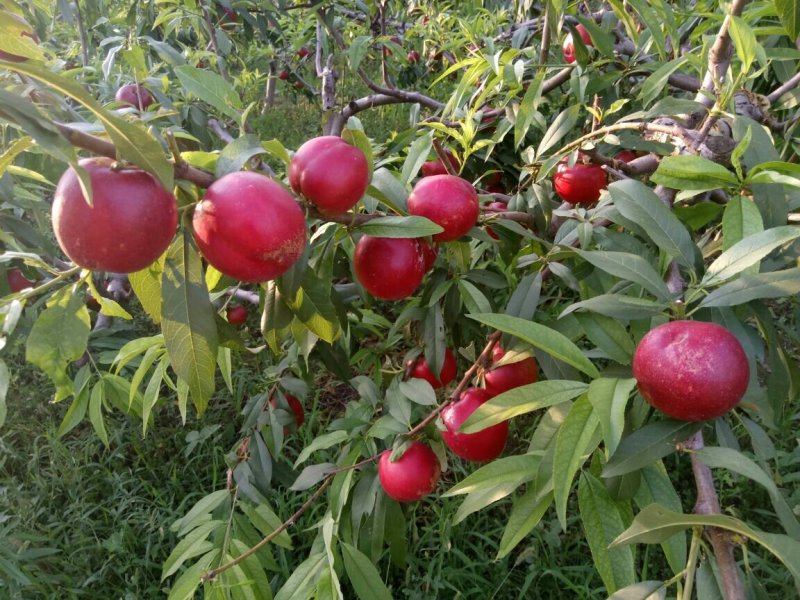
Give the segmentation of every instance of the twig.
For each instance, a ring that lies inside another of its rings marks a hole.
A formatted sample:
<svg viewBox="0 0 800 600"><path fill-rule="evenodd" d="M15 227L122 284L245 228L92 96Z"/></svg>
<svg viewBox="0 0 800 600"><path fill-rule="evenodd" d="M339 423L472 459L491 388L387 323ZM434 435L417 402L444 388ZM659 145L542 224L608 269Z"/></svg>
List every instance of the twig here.
<svg viewBox="0 0 800 600"><path fill-rule="evenodd" d="M215 32L215 28L210 15L208 8L204 2L202 6L203 19L209 36L209 41L217 59L217 64L220 74L226 81L231 81L225 64L225 60L220 51L217 42Z"/></svg>
<svg viewBox="0 0 800 600"><path fill-rule="evenodd" d="M82 15L80 4L80 0L74 0L77 24L79 32L81 47L81 54L82 66L85 67L89 65L89 45L85 26Z"/></svg>
<svg viewBox="0 0 800 600"><path fill-rule="evenodd" d="M770 93L767 98L771 103L776 101L784 94L794 88L800 85L800 71L793 76L793 77Z"/></svg>
<svg viewBox="0 0 800 600"><path fill-rule="evenodd" d="M725 79L732 53L732 47L729 29L733 18L741 15L747 0L733 0L729 13L725 18L715 41L709 52L709 61L708 68L695 100L708 108L712 107L716 102L714 91L717 83Z"/></svg>

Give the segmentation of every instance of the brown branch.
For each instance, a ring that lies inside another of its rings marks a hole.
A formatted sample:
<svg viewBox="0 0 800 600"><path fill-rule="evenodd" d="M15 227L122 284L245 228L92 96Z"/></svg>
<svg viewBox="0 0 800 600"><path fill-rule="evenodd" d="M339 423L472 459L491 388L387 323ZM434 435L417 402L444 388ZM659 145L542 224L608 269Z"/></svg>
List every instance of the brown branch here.
<svg viewBox="0 0 800 600"><path fill-rule="evenodd" d="M716 103L715 87L718 82L724 81L730 62L733 49L729 30L733 17L741 15L747 0L733 0L729 14L725 18L716 39L709 52L709 61L708 68L695 100L708 108L713 107Z"/></svg>
<svg viewBox="0 0 800 600"><path fill-rule="evenodd" d="M796 87L800 84L800 71L793 76L793 77L770 93L767 98L771 103L777 101L782 95Z"/></svg>
<svg viewBox="0 0 800 600"><path fill-rule="evenodd" d="M213 23L207 6L203 2L202 6L203 20L209 36L209 42L216 56L218 69L221 76L227 81L231 81L225 64L225 60L220 51L217 42L215 32L215 28Z"/></svg>
<svg viewBox="0 0 800 600"><path fill-rule="evenodd" d="M76 19L80 38L81 48L81 54L82 66L85 67L89 65L89 47L86 29L83 19L80 4L80 0L75 0L74 5L75 3Z"/></svg>
<svg viewBox="0 0 800 600"><path fill-rule="evenodd" d="M551 3L548 2L545 9L545 12L542 18L543 23L542 32L542 36L540 48L539 61L542 65L547 62L551 43L551 29L548 22L551 9Z"/></svg>

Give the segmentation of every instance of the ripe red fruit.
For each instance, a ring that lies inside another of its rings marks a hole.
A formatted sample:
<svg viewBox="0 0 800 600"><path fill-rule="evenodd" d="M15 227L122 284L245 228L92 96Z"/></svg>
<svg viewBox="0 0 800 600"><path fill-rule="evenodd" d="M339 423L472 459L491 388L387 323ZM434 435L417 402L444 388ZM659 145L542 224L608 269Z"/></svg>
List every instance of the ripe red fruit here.
<svg viewBox="0 0 800 600"><path fill-rule="evenodd" d="M411 50L407 55L407 61L412 64L417 63L420 59L420 54L415 50Z"/></svg>
<svg viewBox="0 0 800 600"><path fill-rule="evenodd" d="M309 55L309 50L305 47L301 47L297 52L297 56L301 59L302 59Z"/></svg>
<svg viewBox="0 0 800 600"><path fill-rule="evenodd" d="M299 399L292 395L284 393L284 396L289 407L295 415L295 427L298 428L303 424L305 419L303 406ZM274 408L276 408L276 398L274 394L270 398L270 405ZM285 427L284 431L285 433L289 430Z"/></svg>
<svg viewBox="0 0 800 600"><path fill-rule="evenodd" d="M438 389L445 386L455 379L457 371L457 363L455 355L450 348L446 348L445 355L441 371L438 377L434 374L428 365L424 355L420 356L414 361L414 365L410 373L411 377L423 379L429 382L434 389ZM405 364L409 365L413 362L411 359Z"/></svg>
<svg viewBox="0 0 800 600"><path fill-rule="evenodd" d="M138 110L143 111L153 104L154 98L149 90L140 84L126 84L119 89L114 97L116 101L122 103L138 108Z"/></svg>
<svg viewBox="0 0 800 600"><path fill-rule="evenodd" d="M278 75L279 79L284 81L289 79L289 72L286 70L281 70Z"/></svg>
<svg viewBox="0 0 800 600"><path fill-rule="evenodd" d="M424 262L424 271L428 272L434 264L439 252L439 245L430 243L422 239L418 239L420 250L422 254Z"/></svg>
<svg viewBox="0 0 800 600"><path fill-rule="evenodd" d="M574 204L581 204L590 205L598 201L601 191L607 186L607 176L600 165L577 162L571 168L565 158L557 165L553 180L555 190L564 201ZM581 157L579 154L579 162Z"/></svg>
<svg viewBox="0 0 800 600"><path fill-rule="evenodd" d="M118 169L111 158L97 157L80 160L79 164L88 172L92 183L93 205L89 206L84 197L75 171L71 168L63 174L56 189L52 209L53 228L59 244L67 256L78 265L93 271L128 273L144 269L162 255L174 237L178 218L175 198L151 175L143 170L131 168Z"/></svg>
<svg viewBox="0 0 800 600"><path fill-rule="evenodd" d="M38 44L40 40L39 36L30 24L22 17L12 12L3 10L2 15L3 17L14 21L19 24L20 36L28 37ZM27 57L7 52L0 50L0 60L3 60L11 62L23 62L29 59Z"/></svg>
<svg viewBox="0 0 800 600"><path fill-rule="evenodd" d="M443 227L444 231L433 236L434 241L452 241L465 235L476 223L479 213L479 201L474 187L467 181L455 175L436 175L420 179L409 196L407 203L408 210L411 215L424 216Z"/></svg>
<svg viewBox="0 0 800 600"><path fill-rule="evenodd" d="M17 293L27 288L31 288L35 282L27 279L23 274L21 270L17 268L7 270L6 275L9 287L12 293Z"/></svg>
<svg viewBox="0 0 800 600"><path fill-rule="evenodd" d="M434 160L424 162L421 169L422 173L422 177L428 177L436 175L447 175L449 172L443 161L438 157ZM445 154L452 168L451 170L456 173L459 171L459 163L455 156L451 152L447 151Z"/></svg>
<svg viewBox="0 0 800 600"><path fill-rule="evenodd" d="M485 374L485 383L486 391L492 396L498 395L511 389L536 382L538 378L538 371L536 361L532 356L519 361L493 368ZM504 357L505 351L496 345L493 350L493 359L496 363Z"/></svg>
<svg viewBox="0 0 800 600"><path fill-rule="evenodd" d="M241 281L259 282L275 279L288 270L302 255L306 243L305 220L302 210L290 193L277 182L253 172L235 172L224 176L213 183L195 209L193 220L193 234L200 251L210 264L223 273Z"/></svg>
<svg viewBox="0 0 800 600"><path fill-rule="evenodd" d="M223 7L224 16L224 20L229 23L236 23L238 20L238 15L236 11L232 8L227 7Z"/></svg>
<svg viewBox="0 0 800 600"><path fill-rule="evenodd" d="M622 150L613 157L618 160L626 163L636 159L638 155L635 151L631 150Z"/></svg>
<svg viewBox="0 0 800 600"><path fill-rule="evenodd" d="M317 206L320 210L328 212L344 212L350 209L361 199L369 184L369 166L363 152L358 148L349 144L337 136L321 136L307 141L298 149L292 159L289 170L289 179L292 189Z"/></svg>
<svg viewBox="0 0 800 600"><path fill-rule="evenodd" d="M353 257L353 264L355 275L367 291L374 296L387 300L395 300L404 298L412 294L420 284L426 272L424 258L416 239L408 238L386 238L364 235L358 240Z"/></svg>
<svg viewBox="0 0 800 600"><path fill-rule="evenodd" d="M570 64L576 61L573 37L572 33L570 31L565 38L562 47L565 61ZM583 25L577 25L576 29L580 36L585 46L593 46L590 34Z"/></svg>
<svg viewBox="0 0 800 600"><path fill-rule="evenodd" d="M438 483L441 473L440 465L436 456L429 447L418 441L414 441L399 460L390 462L391 450L387 450L381 454L378 466L379 479L384 490L390 497L400 502L412 502L420 499L432 492Z"/></svg>
<svg viewBox="0 0 800 600"><path fill-rule="evenodd" d="M102 306L95 296L89 291L87 291L85 301L86 299L86 306L91 310L97 311L99 312L102 308Z"/></svg>
<svg viewBox="0 0 800 600"><path fill-rule="evenodd" d="M229 306L226 311L227 321L232 325L240 325L246 322L248 317L248 311L246 307L241 305L237 305L235 306Z"/></svg>
<svg viewBox="0 0 800 600"><path fill-rule="evenodd" d="M702 421L716 418L726 413L740 401L749 383L750 371L746 355L737 338L722 326L706 322L679 320L660 325L646 334L636 348L633 360L633 373L642 396L654 407L673 418L688 421Z"/></svg>
<svg viewBox="0 0 800 600"><path fill-rule="evenodd" d="M492 209L496 209L500 211L506 211L508 207L505 202L495 201L488 204L486 208ZM496 240L500 238L490 226L485 229L489 236ZM493 214L493 211L489 211L488 214Z"/></svg>
<svg viewBox="0 0 800 600"><path fill-rule="evenodd" d="M458 456L466 460L479 461L488 461L493 460L501 454L508 438L508 422L504 421L474 433L462 433L458 431L463 422L482 404L493 396L485 390L474 388L468 388L461 395L458 401L446 407L442 412L442 420L446 428L442 435L446 445Z"/></svg>

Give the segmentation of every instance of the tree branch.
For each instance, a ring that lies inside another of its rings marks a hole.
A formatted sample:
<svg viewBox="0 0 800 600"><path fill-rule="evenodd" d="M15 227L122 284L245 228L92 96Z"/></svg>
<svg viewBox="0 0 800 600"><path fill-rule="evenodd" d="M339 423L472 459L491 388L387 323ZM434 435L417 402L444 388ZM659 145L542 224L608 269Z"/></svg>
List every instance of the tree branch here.
<svg viewBox="0 0 800 600"><path fill-rule="evenodd" d="M708 108L713 107L716 102L715 88L717 83L724 81L733 51L729 29L733 17L741 15L747 0L733 0L729 14L725 18L715 41L709 52L709 61L708 68L695 100Z"/></svg>

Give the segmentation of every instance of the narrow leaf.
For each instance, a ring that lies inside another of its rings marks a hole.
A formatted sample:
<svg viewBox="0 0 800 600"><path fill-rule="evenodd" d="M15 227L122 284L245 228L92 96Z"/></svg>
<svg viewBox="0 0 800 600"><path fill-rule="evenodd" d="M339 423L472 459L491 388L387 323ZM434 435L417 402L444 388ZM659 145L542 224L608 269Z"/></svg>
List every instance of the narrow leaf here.
<svg viewBox="0 0 800 600"><path fill-rule="evenodd" d="M702 427L703 423L668 420L651 422L622 439L616 450L603 470L603 477L609 478L632 472L642 468L670 454L677 449L675 445L686 440Z"/></svg>

